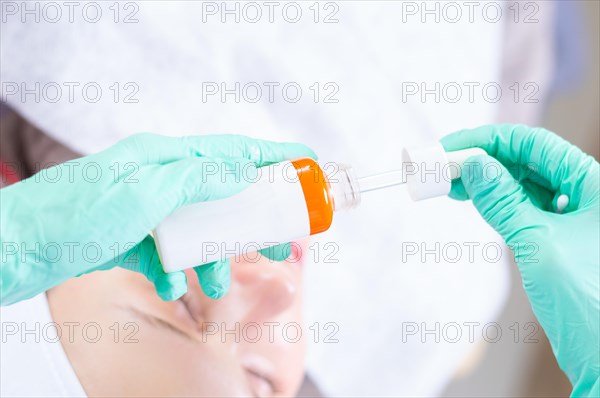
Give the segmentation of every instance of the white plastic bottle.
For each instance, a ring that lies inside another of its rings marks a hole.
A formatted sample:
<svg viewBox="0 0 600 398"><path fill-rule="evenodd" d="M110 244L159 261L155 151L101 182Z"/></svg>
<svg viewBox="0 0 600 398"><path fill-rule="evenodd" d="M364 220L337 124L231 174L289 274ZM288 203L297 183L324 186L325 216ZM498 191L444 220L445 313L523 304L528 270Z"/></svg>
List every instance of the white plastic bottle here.
<svg viewBox="0 0 600 398"><path fill-rule="evenodd" d="M171 272L243 254L326 231L332 223L334 211L356 207L360 201L357 180L351 168L339 164L332 176L327 177L319 165L312 159L305 158L260 168L260 177L240 194L217 201L197 203L180 208L162 222L154 231L156 244L165 272Z"/></svg>

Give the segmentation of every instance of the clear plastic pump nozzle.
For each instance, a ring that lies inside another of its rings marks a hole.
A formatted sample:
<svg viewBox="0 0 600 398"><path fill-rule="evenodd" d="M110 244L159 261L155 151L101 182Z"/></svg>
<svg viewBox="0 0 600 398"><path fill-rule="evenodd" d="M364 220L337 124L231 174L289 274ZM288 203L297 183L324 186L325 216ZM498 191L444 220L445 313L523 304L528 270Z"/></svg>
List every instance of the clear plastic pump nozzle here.
<svg viewBox="0 0 600 398"><path fill-rule="evenodd" d="M358 184L360 192L363 193L387 188L404 184L406 181L404 177L404 173L401 169L399 170L394 170L369 176L363 177L358 179Z"/></svg>

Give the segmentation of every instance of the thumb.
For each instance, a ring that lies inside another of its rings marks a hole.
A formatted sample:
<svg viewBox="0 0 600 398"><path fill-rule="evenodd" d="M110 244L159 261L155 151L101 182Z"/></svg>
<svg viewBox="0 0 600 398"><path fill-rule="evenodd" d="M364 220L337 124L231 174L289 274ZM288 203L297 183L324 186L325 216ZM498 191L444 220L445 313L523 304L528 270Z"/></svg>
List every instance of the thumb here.
<svg viewBox="0 0 600 398"><path fill-rule="evenodd" d="M477 155L467 159L462 167L461 180L466 192L483 219L494 228L503 238L509 244L515 240L519 233L532 225L539 211L530 200L522 187L504 166L495 159L487 155Z"/></svg>

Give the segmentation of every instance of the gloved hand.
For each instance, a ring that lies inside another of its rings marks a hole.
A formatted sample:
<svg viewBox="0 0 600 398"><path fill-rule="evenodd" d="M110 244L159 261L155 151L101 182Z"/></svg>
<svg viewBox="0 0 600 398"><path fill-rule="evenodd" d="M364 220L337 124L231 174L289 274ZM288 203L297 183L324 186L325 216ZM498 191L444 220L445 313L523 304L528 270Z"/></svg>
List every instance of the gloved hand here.
<svg viewBox="0 0 600 398"><path fill-rule="evenodd" d="M448 152L477 146L483 149L491 156L480 155L467 159L461 178L453 182L451 197L471 200L484 219L501 235L512 249L522 277L523 284L535 314L548 337L560 367L567 375L573 385L572 396L597 396L600 392L600 198L600 165L593 158L554 134L544 129L509 125L499 125L461 131L445 137L440 141ZM567 194L570 201L563 214L556 214L556 198L561 194Z"/></svg>
<svg viewBox="0 0 600 398"><path fill-rule="evenodd" d="M313 151L301 144L278 143L230 135L173 138L150 134L139 134L128 138L102 152L49 168L25 180L2 189L0 202L1 304L6 305L31 297L61 283L69 278L97 270L105 270L117 266L142 273L154 284L160 297L165 300L176 300L188 290L184 271L166 274L162 269L153 239L149 234L166 216L185 204L224 198L240 192L254 179L257 167L297 157L316 157ZM222 296L229 288L229 263L225 261L202 265L195 268L205 294L214 298ZM263 250L263 254L278 262L290 255L289 244Z"/></svg>

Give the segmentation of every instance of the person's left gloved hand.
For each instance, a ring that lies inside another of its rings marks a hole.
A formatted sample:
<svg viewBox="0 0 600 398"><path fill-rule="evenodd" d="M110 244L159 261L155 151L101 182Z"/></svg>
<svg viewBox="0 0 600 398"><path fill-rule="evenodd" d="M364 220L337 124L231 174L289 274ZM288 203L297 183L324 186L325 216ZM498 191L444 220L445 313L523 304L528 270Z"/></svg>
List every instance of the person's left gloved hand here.
<svg viewBox="0 0 600 398"><path fill-rule="evenodd" d="M155 286L160 297L165 300L175 300L187 292L186 276L183 271L168 274L163 271L153 239L149 234L166 216L185 204L224 198L238 193L250 184L258 167L298 157L316 157L313 151L301 144L272 142L231 135L171 138L150 134L137 134L100 153L71 161L43 170L30 178L0 190L0 252L2 259L0 273L0 305L7 305L32 297L75 276L118 266L144 274ZM202 265L195 268L204 292L212 298L222 297L229 288L229 262L225 261ZM262 250L263 254L276 261L282 261L290 255L290 244Z"/></svg>

